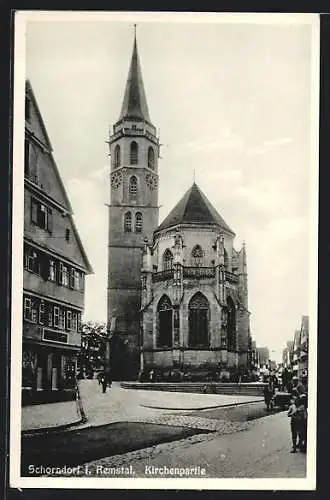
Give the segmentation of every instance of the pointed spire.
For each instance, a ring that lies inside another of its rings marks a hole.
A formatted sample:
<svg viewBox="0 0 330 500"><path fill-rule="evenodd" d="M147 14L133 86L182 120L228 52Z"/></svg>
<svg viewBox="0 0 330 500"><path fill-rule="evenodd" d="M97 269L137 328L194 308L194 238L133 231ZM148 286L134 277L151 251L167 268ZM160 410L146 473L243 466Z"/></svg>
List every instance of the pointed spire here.
<svg viewBox="0 0 330 500"><path fill-rule="evenodd" d="M132 56L127 81L124 96L122 107L119 119L120 120L124 118L135 118L145 120L150 122L149 112L144 88L140 64L137 47L136 32L136 24L134 24L134 40Z"/></svg>

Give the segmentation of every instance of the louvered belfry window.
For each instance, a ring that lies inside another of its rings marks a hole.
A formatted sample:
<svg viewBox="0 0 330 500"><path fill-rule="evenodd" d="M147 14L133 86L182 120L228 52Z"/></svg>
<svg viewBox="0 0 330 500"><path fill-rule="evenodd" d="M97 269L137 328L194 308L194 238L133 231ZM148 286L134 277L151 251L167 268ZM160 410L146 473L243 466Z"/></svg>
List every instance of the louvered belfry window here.
<svg viewBox="0 0 330 500"><path fill-rule="evenodd" d="M138 145L136 141L133 141L130 146L130 161L131 165L135 165L138 164Z"/></svg>
<svg viewBox="0 0 330 500"><path fill-rule="evenodd" d="M129 184L129 194L131 199L135 199L137 195L137 180L136 176L132 176L130 179Z"/></svg>
<svg viewBox="0 0 330 500"><path fill-rule="evenodd" d="M155 167L155 156L154 149L150 146L148 149L148 167L152 169L156 168Z"/></svg>
<svg viewBox="0 0 330 500"><path fill-rule="evenodd" d="M209 304L207 299L202 293L198 292L192 297L189 303L189 346L194 347L204 347L209 345L209 334L208 330L209 326Z"/></svg>
<svg viewBox="0 0 330 500"><path fill-rule="evenodd" d="M120 146L117 144L114 151L114 167L117 168L120 166L121 162L121 153Z"/></svg>
<svg viewBox="0 0 330 500"><path fill-rule="evenodd" d="M142 232L143 226L143 218L142 213L138 212L137 212L135 216L135 232L140 233Z"/></svg>
<svg viewBox="0 0 330 500"><path fill-rule="evenodd" d="M124 216L124 231L127 232L131 232L132 230L132 219L131 212L126 212Z"/></svg>

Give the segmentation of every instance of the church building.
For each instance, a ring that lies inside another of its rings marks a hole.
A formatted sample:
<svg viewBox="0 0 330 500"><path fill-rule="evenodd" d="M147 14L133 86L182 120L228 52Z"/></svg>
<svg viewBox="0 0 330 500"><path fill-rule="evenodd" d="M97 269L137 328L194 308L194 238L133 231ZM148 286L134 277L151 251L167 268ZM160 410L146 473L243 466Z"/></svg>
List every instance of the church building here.
<svg viewBox="0 0 330 500"><path fill-rule="evenodd" d="M158 177L159 141L155 127L150 120L135 37L131 62L121 112L109 140L111 160L111 203L109 207L108 321L109 330L112 335L111 362L114 378L131 379L148 370L199 370L207 368L227 376L230 370L248 366L250 338L246 253L244 243L240 251L234 248L235 235L195 182L160 225L158 219Z"/></svg>

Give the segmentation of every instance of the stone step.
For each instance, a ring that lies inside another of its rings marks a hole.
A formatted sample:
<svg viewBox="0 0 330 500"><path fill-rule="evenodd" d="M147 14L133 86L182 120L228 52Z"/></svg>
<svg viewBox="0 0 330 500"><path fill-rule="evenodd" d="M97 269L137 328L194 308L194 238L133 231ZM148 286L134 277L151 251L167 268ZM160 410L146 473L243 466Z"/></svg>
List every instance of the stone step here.
<svg viewBox="0 0 330 500"><path fill-rule="evenodd" d="M137 382L121 382L121 387L127 389L134 389L159 391L176 392L199 393L233 395L238 394L252 396L263 396L264 384L262 383L258 384L242 383L241 384L229 383L189 382L174 383L160 382L151 383Z"/></svg>

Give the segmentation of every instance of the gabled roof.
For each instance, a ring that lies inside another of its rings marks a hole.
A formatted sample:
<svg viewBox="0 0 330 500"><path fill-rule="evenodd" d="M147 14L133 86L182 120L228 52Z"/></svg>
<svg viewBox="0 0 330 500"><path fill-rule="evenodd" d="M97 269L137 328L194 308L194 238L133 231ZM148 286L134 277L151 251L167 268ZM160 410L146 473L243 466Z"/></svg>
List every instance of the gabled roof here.
<svg viewBox="0 0 330 500"><path fill-rule="evenodd" d="M140 119L150 122L148 107L143 82L142 75L138 53L137 47L136 36L135 36L132 56L130 66L123 102L119 120L126 118Z"/></svg>
<svg viewBox="0 0 330 500"><path fill-rule="evenodd" d="M226 223L200 189L195 182L191 187L155 231L156 232L181 224L207 224L216 225L230 233L234 236L235 234Z"/></svg>
<svg viewBox="0 0 330 500"><path fill-rule="evenodd" d="M80 251L88 274L93 274L93 269L85 251L74 221L72 207L70 202L63 182L57 166L53 156L53 150L40 110L30 82L30 81L26 79L26 90L25 88L26 95L31 101L37 117L37 121L32 126L32 133L35 133L39 131L39 138L48 151L51 161L48 168L50 168L54 171L56 182L59 186L62 197L62 202L56 199L47 192L47 196L55 201L65 208L73 230Z"/></svg>

